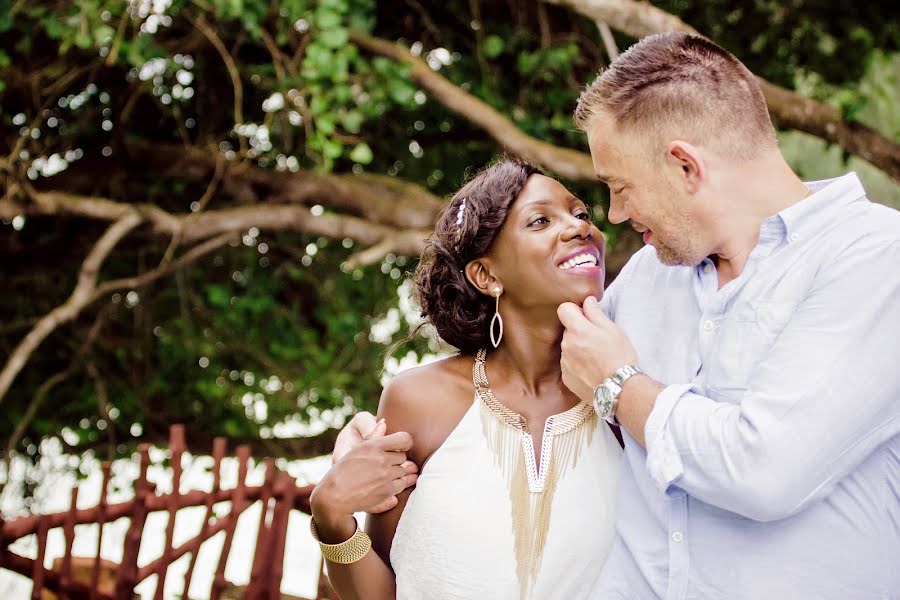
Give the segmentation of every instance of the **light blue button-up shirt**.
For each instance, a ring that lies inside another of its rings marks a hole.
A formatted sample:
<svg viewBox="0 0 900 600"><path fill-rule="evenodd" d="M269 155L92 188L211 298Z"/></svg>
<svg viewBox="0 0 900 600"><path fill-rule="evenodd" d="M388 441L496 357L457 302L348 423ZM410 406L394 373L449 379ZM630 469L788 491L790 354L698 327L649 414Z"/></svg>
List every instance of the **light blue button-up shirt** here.
<svg viewBox="0 0 900 600"><path fill-rule="evenodd" d="M630 261L604 295L603 308L633 342L645 373L668 386L660 393L645 427L646 451L626 433L616 541L595 586L594 599L739 600L900 599L900 212L870 202L854 173L837 179L808 184L815 194L763 221L758 242L739 277L719 289L715 265L709 260L694 268L661 265L652 246L643 248Z"/></svg>

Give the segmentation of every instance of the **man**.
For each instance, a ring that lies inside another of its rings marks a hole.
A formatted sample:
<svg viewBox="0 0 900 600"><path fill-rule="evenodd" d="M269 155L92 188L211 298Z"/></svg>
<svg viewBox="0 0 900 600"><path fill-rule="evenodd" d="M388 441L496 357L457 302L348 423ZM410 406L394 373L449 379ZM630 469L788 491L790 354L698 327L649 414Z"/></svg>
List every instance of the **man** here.
<svg viewBox="0 0 900 600"><path fill-rule="evenodd" d="M595 587L594 598L741 599L900 598L900 280L900 213L869 202L855 175L804 185L782 158L761 91L751 73L733 56L703 38L671 32L646 38L623 54L582 93L575 121L587 134L596 173L611 189L610 221L630 221L648 245L631 259L599 303L590 297L582 307L564 303L558 311L566 330L561 351L564 383L626 432L616 541Z"/></svg>
<svg viewBox="0 0 900 600"><path fill-rule="evenodd" d="M621 479L616 541L596 584L595 599L900 599L900 364L900 213L869 202L855 174L806 185L782 159L762 94L751 73L736 58L703 38L672 33L647 37L618 58L581 94L575 120L586 131L596 171L611 190L610 221L630 220L648 244L630 260L601 301L561 305L559 315L566 328L562 361L565 384L624 429L626 458ZM360 414L342 435L335 454L342 454L375 426L374 417Z"/></svg>

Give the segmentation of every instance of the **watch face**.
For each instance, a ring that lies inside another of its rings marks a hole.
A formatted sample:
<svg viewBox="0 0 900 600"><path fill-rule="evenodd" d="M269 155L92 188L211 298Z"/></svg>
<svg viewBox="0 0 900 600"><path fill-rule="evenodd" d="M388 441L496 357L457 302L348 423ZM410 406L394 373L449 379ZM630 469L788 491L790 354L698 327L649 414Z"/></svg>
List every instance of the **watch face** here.
<svg viewBox="0 0 900 600"><path fill-rule="evenodd" d="M612 392L607 385L602 384L595 390L594 399L595 409L600 417L605 418L609 415L612 409L613 400L613 396Z"/></svg>

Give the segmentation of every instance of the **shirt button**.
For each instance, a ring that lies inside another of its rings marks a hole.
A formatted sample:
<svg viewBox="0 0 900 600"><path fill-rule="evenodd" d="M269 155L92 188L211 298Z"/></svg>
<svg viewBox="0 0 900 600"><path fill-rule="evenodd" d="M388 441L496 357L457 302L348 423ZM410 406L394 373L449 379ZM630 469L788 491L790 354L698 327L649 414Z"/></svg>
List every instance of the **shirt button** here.
<svg viewBox="0 0 900 600"><path fill-rule="evenodd" d="M791 242L795 242L799 240L800 237L798 233L795 232L795 233L790 234L789 238Z"/></svg>
<svg viewBox="0 0 900 600"><path fill-rule="evenodd" d="M708 320L704 322L702 326L704 331L711 331L714 327L714 323L710 320Z"/></svg>
<svg viewBox="0 0 900 600"><path fill-rule="evenodd" d="M708 274L709 273L712 271L712 264L708 263L706 263L703 268L703 272Z"/></svg>
<svg viewBox="0 0 900 600"><path fill-rule="evenodd" d="M679 531L676 531L672 533L671 538L674 542L678 543L682 542L684 538L683 534Z"/></svg>

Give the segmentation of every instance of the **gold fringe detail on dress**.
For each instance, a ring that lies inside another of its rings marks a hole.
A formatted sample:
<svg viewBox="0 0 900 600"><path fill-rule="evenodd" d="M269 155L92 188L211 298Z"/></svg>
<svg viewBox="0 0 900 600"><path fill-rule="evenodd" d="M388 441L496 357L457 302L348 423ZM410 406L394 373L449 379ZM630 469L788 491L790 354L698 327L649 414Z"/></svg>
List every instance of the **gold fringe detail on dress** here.
<svg viewBox="0 0 900 600"><path fill-rule="evenodd" d="M539 457L540 467L536 463L532 437L524 417L512 411L497 400L489 386L485 370L486 351L482 349L478 352L473 370L473 379L480 404L480 414L484 433L489 447L493 450L497 464L507 479L511 503L515 551L521 600L527 599L540 571L543 552L549 531L551 507L557 484L568 471L576 466L581 450L591 445L598 420L591 404L583 402L564 412L547 418Z"/></svg>

